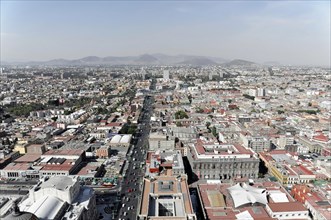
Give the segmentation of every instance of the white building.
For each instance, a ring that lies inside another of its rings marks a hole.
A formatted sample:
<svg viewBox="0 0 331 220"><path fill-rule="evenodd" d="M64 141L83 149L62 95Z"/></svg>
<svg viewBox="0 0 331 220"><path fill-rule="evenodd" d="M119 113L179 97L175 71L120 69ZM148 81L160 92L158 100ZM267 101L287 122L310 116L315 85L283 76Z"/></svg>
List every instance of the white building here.
<svg viewBox="0 0 331 220"><path fill-rule="evenodd" d="M29 196L19 204L20 210L32 213L42 220L51 219L58 220L56 219L85 220L97 219L97 213L95 196L94 189L87 187L81 187L77 177L60 176L56 176L43 180L29 190Z"/></svg>
<svg viewBox="0 0 331 220"><path fill-rule="evenodd" d="M169 74L169 70L164 70L163 73L163 80L168 81L170 79Z"/></svg>

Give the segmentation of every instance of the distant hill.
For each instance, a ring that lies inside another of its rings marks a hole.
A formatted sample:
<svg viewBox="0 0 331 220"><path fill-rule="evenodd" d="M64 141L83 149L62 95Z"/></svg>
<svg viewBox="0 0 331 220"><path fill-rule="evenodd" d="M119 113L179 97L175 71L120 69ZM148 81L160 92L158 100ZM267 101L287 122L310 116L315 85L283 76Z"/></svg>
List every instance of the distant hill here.
<svg viewBox="0 0 331 220"><path fill-rule="evenodd" d="M136 60L135 58L135 62L137 62L139 64L154 64L158 63L158 59L153 56L148 54L146 54L139 56Z"/></svg>
<svg viewBox="0 0 331 220"><path fill-rule="evenodd" d="M226 66L248 66L257 65L256 63L249 61L238 59L236 59L231 61L223 64Z"/></svg>
<svg viewBox="0 0 331 220"><path fill-rule="evenodd" d="M275 61L266 61L268 62L264 62L263 64L269 66L280 66L281 64L279 62Z"/></svg>
<svg viewBox="0 0 331 220"><path fill-rule="evenodd" d="M96 56L89 56L87 57L86 57L79 59L80 61L85 62L99 62L103 60L104 59Z"/></svg>
<svg viewBox="0 0 331 220"><path fill-rule="evenodd" d="M168 55L159 53L157 54L145 54L138 56L125 56L121 57L113 56L102 57L94 56L88 56L78 59L71 59L73 60L65 59L55 59L47 61L16 62L2 62L2 64L9 65L34 65L57 66L73 66L96 65L191 65L195 66L214 65L218 65L227 61L222 58L202 56L186 55Z"/></svg>
<svg viewBox="0 0 331 220"><path fill-rule="evenodd" d="M215 65L219 65L219 64L210 59L206 58L202 58L204 57L200 58L195 58L191 59L178 63L179 64L190 65L194 66L198 66Z"/></svg>

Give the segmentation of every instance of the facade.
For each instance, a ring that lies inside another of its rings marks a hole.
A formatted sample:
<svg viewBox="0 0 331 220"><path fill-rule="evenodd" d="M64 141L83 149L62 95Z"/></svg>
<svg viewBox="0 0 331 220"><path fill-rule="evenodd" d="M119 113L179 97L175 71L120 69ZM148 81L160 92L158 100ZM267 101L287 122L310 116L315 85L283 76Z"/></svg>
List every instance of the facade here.
<svg viewBox="0 0 331 220"><path fill-rule="evenodd" d="M285 135L280 135L280 136L277 140L277 147L281 149L283 149L287 146L295 144L294 143L294 137L290 134L292 133L288 133Z"/></svg>
<svg viewBox="0 0 331 220"><path fill-rule="evenodd" d="M328 198L328 193L326 193L322 191L317 191L313 190L306 185L294 185L291 190L291 195L299 202L305 205L308 209L314 220L326 220L331 219L331 203L329 199Z"/></svg>
<svg viewBox="0 0 331 220"><path fill-rule="evenodd" d="M96 150L96 156L100 158L109 158L110 156L111 148L108 146L105 145L100 148Z"/></svg>
<svg viewBox="0 0 331 220"><path fill-rule="evenodd" d="M316 175L313 171L313 164L306 163L305 166L297 161L299 157L291 155L289 152L281 151L275 151L268 153L261 152L259 155L260 159L263 161L268 169L269 174L275 177L278 181L284 185L298 184L303 183L307 183L311 182L316 179Z"/></svg>
<svg viewBox="0 0 331 220"><path fill-rule="evenodd" d="M169 74L169 70L164 70L163 73L163 80L168 81L170 79Z"/></svg>
<svg viewBox="0 0 331 220"><path fill-rule="evenodd" d="M25 159L18 158L16 163L16 161L9 164L1 170L1 177L6 178L33 178L37 179L44 176L66 176L70 175L79 168L80 164L85 158L85 154L84 150L48 150L45 154L41 155L31 154L26 154Z"/></svg>
<svg viewBox="0 0 331 220"><path fill-rule="evenodd" d="M40 144L31 144L33 145L28 145L26 148L26 153L31 154L40 154L40 155L46 152L46 149L44 145Z"/></svg>
<svg viewBox="0 0 331 220"><path fill-rule="evenodd" d="M181 141L185 142L195 140L197 137L198 139L198 134L195 128L191 127L171 127L168 132L173 138L177 138Z"/></svg>
<svg viewBox="0 0 331 220"><path fill-rule="evenodd" d="M253 152L243 147L238 145L226 144L204 143L199 139L197 143L193 146L191 162L192 167L195 174L200 179L207 179L228 180L228 179L245 177L250 178L258 178L259 159L255 156Z"/></svg>
<svg viewBox="0 0 331 220"><path fill-rule="evenodd" d="M175 141L174 139L170 139L165 132L159 131L155 131L157 132L151 132L149 136L149 148L151 151L164 150L173 150L175 147Z"/></svg>
<svg viewBox="0 0 331 220"><path fill-rule="evenodd" d="M246 134L240 133L240 136L244 146L247 148L251 148L253 151L257 153L265 151L269 151L271 146L271 141L266 138L267 137L259 136L253 136Z"/></svg>
<svg viewBox="0 0 331 220"><path fill-rule="evenodd" d="M266 205L266 209L270 216L281 220L286 219L293 219L291 220L303 219L307 220L310 219L308 210L299 202L286 202L282 203L270 203Z"/></svg>

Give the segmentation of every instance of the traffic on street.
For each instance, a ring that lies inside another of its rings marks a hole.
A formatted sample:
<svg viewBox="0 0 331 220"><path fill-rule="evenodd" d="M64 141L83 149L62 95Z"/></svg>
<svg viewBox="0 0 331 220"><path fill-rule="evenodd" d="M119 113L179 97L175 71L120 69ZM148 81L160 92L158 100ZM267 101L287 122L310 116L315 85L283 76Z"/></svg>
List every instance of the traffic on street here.
<svg viewBox="0 0 331 220"><path fill-rule="evenodd" d="M139 209L143 185L143 179L145 171L145 164L146 154L148 150L148 137L150 129L150 125L149 125L152 109L152 105L154 101L153 96L145 96L144 104L140 118L138 128L135 136L136 140L136 144L132 146L132 148L128 154L128 160L129 164L125 175L123 179L121 191L121 201L118 213L118 219L124 220L136 219Z"/></svg>

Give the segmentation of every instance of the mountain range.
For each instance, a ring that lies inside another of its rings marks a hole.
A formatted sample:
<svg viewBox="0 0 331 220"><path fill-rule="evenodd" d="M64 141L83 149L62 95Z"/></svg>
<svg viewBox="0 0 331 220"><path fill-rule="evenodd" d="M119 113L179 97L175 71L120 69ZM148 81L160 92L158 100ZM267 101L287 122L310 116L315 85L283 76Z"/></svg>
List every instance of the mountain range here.
<svg viewBox="0 0 331 220"><path fill-rule="evenodd" d="M113 56L102 57L94 56L89 56L78 59L71 60L67 59L55 59L47 61L16 62L2 62L2 64L13 65L34 65L57 66L66 66L89 65L180 65L203 66L213 65L236 66L247 66L256 65L256 63L250 61L242 60L234 60L230 61L222 58L205 56L181 55L169 55L157 53L158 54L145 54L138 56L125 56L121 57Z"/></svg>

